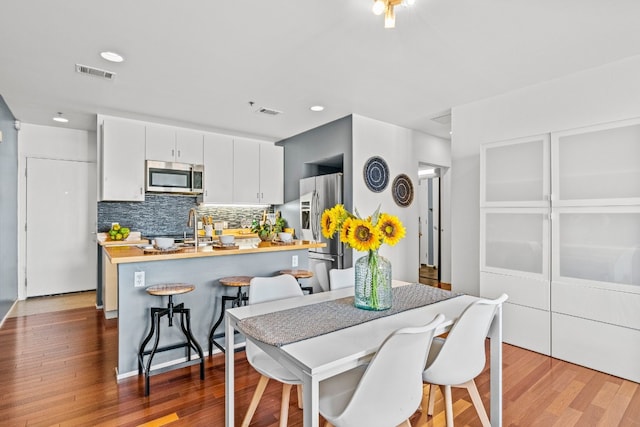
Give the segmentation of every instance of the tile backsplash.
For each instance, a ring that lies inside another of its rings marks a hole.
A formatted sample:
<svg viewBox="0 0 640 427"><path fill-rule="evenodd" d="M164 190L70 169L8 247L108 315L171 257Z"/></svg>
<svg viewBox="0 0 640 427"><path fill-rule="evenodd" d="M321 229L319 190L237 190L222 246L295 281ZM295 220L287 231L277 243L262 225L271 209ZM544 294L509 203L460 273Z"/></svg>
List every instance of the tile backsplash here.
<svg viewBox="0 0 640 427"><path fill-rule="evenodd" d="M199 218L205 215L212 216L215 221L227 221L229 228L241 228L241 219L245 218L254 219L260 219L265 208L233 206L206 206L198 207L196 196L156 194L147 193L143 202L97 202L97 232L104 232L109 230L113 222L117 222L121 225L128 227L133 231L140 231L145 236L192 234L192 229L187 224L189 210L193 207L197 207Z"/></svg>

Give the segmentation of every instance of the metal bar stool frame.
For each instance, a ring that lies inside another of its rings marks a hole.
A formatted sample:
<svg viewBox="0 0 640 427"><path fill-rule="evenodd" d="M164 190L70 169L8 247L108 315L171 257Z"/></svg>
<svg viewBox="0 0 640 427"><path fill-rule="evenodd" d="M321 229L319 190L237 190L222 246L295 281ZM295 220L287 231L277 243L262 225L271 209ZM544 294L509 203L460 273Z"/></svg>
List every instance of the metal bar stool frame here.
<svg viewBox="0 0 640 427"><path fill-rule="evenodd" d="M237 279L232 282L238 283L239 278L241 281L246 282L246 285L230 285L238 288L236 296L231 296L225 295L221 296L221 311L217 320L210 331L208 339L209 344L208 348L209 352L209 356L212 356L213 347L214 345L224 354L227 350L215 340L224 336L224 332L215 335L215 331L219 326L223 320L227 305L227 302L232 301L232 308L243 306L247 305L249 299L247 293L242 291L244 286L249 286L251 276L234 276L232 277L218 279L224 286L231 286L229 285L225 285L225 279ZM239 352L242 349L238 349Z"/></svg>
<svg viewBox="0 0 640 427"><path fill-rule="evenodd" d="M169 300L168 304L166 308L150 307L151 324L151 328L141 345L138 354L138 374L144 374L144 395L148 397L150 390L149 377L173 370L197 364L200 363L200 379L204 381L204 355L200 346L191 332L190 315L190 309L184 307L183 302L175 306L173 302L173 294L168 294ZM162 347L158 347L160 338L160 319L167 314L169 327L173 327L173 315L180 312L180 325L182 333L185 335L187 341L185 342ZM158 353L186 347L187 351L187 360L160 368L152 369L151 367L154 356ZM153 346L150 350L146 350L146 346L155 335ZM191 349L196 351L200 359L191 359L192 354ZM196 287L189 285L191 288L188 292ZM145 364L145 356L149 356Z"/></svg>

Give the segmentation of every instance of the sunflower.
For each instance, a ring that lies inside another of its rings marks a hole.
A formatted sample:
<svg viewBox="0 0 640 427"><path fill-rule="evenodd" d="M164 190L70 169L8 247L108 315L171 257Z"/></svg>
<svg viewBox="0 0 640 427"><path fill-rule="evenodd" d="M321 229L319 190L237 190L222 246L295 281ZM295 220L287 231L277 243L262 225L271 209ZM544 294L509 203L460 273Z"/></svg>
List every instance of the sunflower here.
<svg viewBox="0 0 640 427"><path fill-rule="evenodd" d="M392 246L399 242L405 235L406 231L399 219L395 216L382 213L378 221L377 227L381 234L383 242Z"/></svg>
<svg viewBox="0 0 640 427"><path fill-rule="evenodd" d="M340 232L340 241L344 243L349 243L349 237L353 223L353 218L349 217L347 217L342 224Z"/></svg>
<svg viewBox="0 0 640 427"><path fill-rule="evenodd" d="M338 222L336 218L334 209L329 210L325 210L322 215L321 220L321 225L322 233L325 238L331 238L337 230Z"/></svg>
<svg viewBox="0 0 640 427"><path fill-rule="evenodd" d="M381 243L381 238L380 231L369 222L361 219L353 219L351 222L351 232L348 233L348 242L351 247L359 251L363 251L364 252L378 249Z"/></svg>

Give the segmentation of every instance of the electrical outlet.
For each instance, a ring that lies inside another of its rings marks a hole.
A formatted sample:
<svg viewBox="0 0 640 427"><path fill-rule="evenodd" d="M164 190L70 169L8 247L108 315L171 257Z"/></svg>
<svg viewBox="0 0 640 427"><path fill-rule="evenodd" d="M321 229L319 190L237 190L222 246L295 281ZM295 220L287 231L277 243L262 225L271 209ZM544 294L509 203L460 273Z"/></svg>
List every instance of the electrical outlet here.
<svg viewBox="0 0 640 427"><path fill-rule="evenodd" d="M134 287L144 287L145 285L145 272L143 271L138 271L134 273Z"/></svg>
<svg viewBox="0 0 640 427"><path fill-rule="evenodd" d="M298 257L299 256L296 255L292 256L292 267L298 267Z"/></svg>

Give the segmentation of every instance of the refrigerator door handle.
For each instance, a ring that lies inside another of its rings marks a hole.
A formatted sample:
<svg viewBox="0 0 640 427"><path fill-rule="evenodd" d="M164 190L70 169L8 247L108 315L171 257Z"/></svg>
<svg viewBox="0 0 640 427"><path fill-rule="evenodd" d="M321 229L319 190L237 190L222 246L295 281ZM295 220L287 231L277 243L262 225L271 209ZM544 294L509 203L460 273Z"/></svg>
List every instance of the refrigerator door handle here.
<svg viewBox="0 0 640 427"><path fill-rule="evenodd" d="M313 217L312 226L312 232L314 241L319 241L320 216L319 209L320 209L319 202L319 196L316 190L315 192L314 190L312 200L312 219Z"/></svg>
<svg viewBox="0 0 640 427"><path fill-rule="evenodd" d="M336 259L336 257L331 255L313 254L309 253L309 259L317 260L334 262Z"/></svg>

